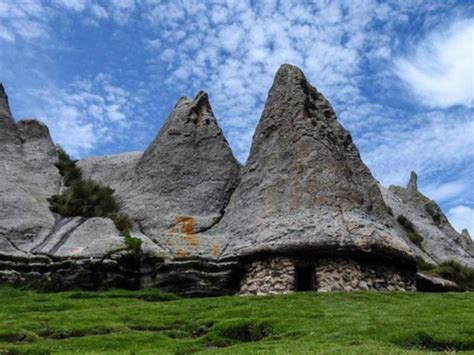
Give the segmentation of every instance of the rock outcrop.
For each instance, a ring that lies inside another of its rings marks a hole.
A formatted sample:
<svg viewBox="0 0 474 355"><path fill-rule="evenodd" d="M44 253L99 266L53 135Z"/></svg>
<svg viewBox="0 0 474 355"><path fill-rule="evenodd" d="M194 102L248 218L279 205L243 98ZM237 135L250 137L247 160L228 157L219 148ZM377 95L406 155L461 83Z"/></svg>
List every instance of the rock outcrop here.
<svg viewBox="0 0 474 355"><path fill-rule="evenodd" d="M142 241L140 252L129 249L124 238L108 218L63 217L50 212L47 198L65 189L56 167L57 153L46 126L37 120L16 121L12 118L4 88L0 86L0 279L17 284L30 284L49 289L121 287L129 288L152 287L184 295L261 294L281 293L302 290L330 291L335 290L413 290L416 283L428 289L428 279L417 275L415 254L434 264L453 259L472 267L474 258L471 240L466 230L462 236L455 232L437 205L418 192L416 174L412 174L408 188L380 187L362 161L349 133L339 124L333 109L323 95L308 83L302 71L292 65L283 65L278 72L253 139L250 156L245 168L237 162L215 118L206 93L200 91L194 99L181 98L156 137L144 153L137 152L85 159L78 162L84 176L112 187L124 213L135 221L130 235ZM424 240L414 244L404 226L397 221L401 215Z"/></svg>
<svg viewBox="0 0 474 355"><path fill-rule="evenodd" d="M232 197L224 217L216 231L228 235L229 242L225 255L249 255L259 253L352 253L356 252L373 253L383 257L406 261L405 265L413 264L412 253L403 240L400 229L395 221L388 213L377 185L369 170L363 163L350 135L338 122L332 108L324 96L308 83L300 68L284 64L277 73L254 137L248 162L242 174L242 180Z"/></svg>
<svg viewBox="0 0 474 355"><path fill-rule="evenodd" d="M12 118L4 88L0 84L0 145L1 149L0 162L0 253L18 255L26 254L37 240L49 233L55 223L55 219L49 208L46 198L57 191L59 187L59 175L54 165L57 159L57 155L48 131L47 127L36 121L21 121L17 124Z"/></svg>
<svg viewBox="0 0 474 355"><path fill-rule="evenodd" d="M417 184L417 176L415 172L412 172L407 188L396 186L391 186L387 189L383 187L380 187L386 204L391 210L395 218L408 221L413 231L421 237L417 243L412 242L407 236L405 240L416 255L422 258L427 262L433 264L437 264L453 260L474 269L474 254L472 248L472 243L468 235L462 236L452 227L447 218L436 203L428 198L418 191Z"/></svg>

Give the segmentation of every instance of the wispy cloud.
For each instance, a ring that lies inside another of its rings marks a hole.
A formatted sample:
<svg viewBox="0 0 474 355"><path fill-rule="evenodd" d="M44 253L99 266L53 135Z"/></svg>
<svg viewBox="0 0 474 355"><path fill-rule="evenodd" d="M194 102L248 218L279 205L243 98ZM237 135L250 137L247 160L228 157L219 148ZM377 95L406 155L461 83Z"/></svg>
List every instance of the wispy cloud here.
<svg viewBox="0 0 474 355"><path fill-rule="evenodd" d="M433 107L447 107L455 105L463 105L471 108L474 97L474 20L460 20L453 23L447 28L443 26L436 29L420 42L416 43L413 52L407 56L399 58L395 61L395 71L400 78L405 81L414 93L425 105Z"/></svg>
<svg viewBox="0 0 474 355"><path fill-rule="evenodd" d="M401 184L406 180L411 170L416 170L420 175L431 174L445 170L456 171L462 163L474 163L474 123L470 110L458 110L450 112L433 111L415 115L408 120L398 120L386 121L386 125L377 131L364 134L362 140L367 151L364 155L365 160L383 184Z"/></svg>
<svg viewBox="0 0 474 355"><path fill-rule="evenodd" d="M28 95L30 109L36 117L40 117L48 126L55 141L63 145L66 150L75 156L83 155L90 151L107 145L116 144L129 139L128 134L132 126L141 127L140 118L134 117L133 113L140 102L138 95L132 95L125 89L117 85L109 75L100 74L91 80L77 80L71 83L67 88L60 90L54 86L33 90Z"/></svg>

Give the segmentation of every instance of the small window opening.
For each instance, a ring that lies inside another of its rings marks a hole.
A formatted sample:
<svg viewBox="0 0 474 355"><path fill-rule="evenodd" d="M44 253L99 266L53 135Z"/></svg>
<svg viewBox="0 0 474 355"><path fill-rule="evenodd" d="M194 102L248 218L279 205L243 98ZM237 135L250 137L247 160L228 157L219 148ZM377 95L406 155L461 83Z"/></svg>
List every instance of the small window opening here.
<svg viewBox="0 0 474 355"><path fill-rule="evenodd" d="M296 271L296 291L310 291L315 289L314 266L306 266L302 267L297 267L295 271Z"/></svg>

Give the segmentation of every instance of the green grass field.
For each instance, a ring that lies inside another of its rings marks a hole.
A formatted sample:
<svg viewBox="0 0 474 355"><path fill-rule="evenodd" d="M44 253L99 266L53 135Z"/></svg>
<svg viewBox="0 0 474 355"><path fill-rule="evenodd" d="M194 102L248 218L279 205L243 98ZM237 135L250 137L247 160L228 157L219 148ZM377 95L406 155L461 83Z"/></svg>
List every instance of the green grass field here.
<svg viewBox="0 0 474 355"><path fill-rule="evenodd" d="M442 352L474 353L474 293L425 294L421 293L367 292L317 294L308 292L281 296L257 297L231 297L184 299L150 290L134 291L113 290L102 292L37 293L0 286L0 354L97 353L122 354L179 354L194 353L229 354L392 354Z"/></svg>

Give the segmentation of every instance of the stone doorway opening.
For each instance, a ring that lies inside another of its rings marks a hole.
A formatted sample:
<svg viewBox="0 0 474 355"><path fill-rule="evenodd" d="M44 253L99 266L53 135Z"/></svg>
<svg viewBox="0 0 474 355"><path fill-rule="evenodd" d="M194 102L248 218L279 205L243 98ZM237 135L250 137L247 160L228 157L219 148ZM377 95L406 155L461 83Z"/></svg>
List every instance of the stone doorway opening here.
<svg viewBox="0 0 474 355"><path fill-rule="evenodd" d="M315 267L310 265L311 266L297 266L295 269L295 291L311 291L315 289Z"/></svg>

